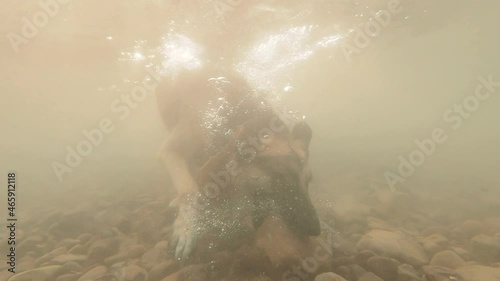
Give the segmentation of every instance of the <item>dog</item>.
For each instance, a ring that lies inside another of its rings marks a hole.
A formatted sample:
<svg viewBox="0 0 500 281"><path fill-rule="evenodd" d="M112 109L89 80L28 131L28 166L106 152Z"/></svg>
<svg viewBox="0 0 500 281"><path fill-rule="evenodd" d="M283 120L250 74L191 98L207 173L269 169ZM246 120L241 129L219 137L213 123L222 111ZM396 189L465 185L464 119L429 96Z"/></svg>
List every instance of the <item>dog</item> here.
<svg viewBox="0 0 500 281"><path fill-rule="evenodd" d="M199 69L181 72L176 78L163 80L158 87L156 93L160 114L169 134L159 151L158 156L169 174L178 196L170 204L179 210L169 244L171 255L183 264L195 256L200 260L218 251L252 243L264 224L269 225L269 217L278 218L297 238L320 235L320 222L308 193L311 174L308 164L309 153L308 149L312 134L309 125L286 110L281 112L267 102L266 93L254 90L244 78L224 68L203 67Z"/></svg>

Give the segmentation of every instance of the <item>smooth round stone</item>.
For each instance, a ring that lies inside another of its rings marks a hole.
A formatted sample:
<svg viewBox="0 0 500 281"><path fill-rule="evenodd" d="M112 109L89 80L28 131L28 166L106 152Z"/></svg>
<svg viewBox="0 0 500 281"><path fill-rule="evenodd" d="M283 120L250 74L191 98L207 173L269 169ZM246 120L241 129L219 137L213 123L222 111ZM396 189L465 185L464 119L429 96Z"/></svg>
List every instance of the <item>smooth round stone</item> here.
<svg viewBox="0 0 500 281"><path fill-rule="evenodd" d="M360 251L354 258L354 261L359 265L363 267L366 267L367 260L371 257L376 256L376 254L371 251L367 250L362 250L364 251Z"/></svg>
<svg viewBox="0 0 500 281"><path fill-rule="evenodd" d="M84 254L86 253L86 249L81 245L78 244L78 245L73 246L68 252L69 254L73 254L77 255Z"/></svg>
<svg viewBox="0 0 500 281"><path fill-rule="evenodd" d="M58 277L57 278L55 281L77 281L82 275L82 273L67 273L69 274L65 274Z"/></svg>
<svg viewBox="0 0 500 281"><path fill-rule="evenodd" d="M496 259L500 254L500 241L490 236L479 234L481 235L474 236L471 240L471 246L473 254L481 261L492 262L496 261Z"/></svg>
<svg viewBox="0 0 500 281"><path fill-rule="evenodd" d="M142 268L136 265L129 265L122 269L113 273L115 278L118 280L137 281L145 281L149 280L149 277L147 271Z"/></svg>
<svg viewBox="0 0 500 281"><path fill-rule="evenodd" d="M67 263L63 264L63 267L61 271L65 273L76 272L82 272L83 270L82 266L79 264L73 261L69 261L71 262L65 262Z"/></svg>
<svg viewBox="0 0 500 281"><path fill-rule="evenodd" d="M455 269L457 268L465 265L465 261L457 254L453 251L449 250L445 250L438 253L434 255L430 262L430 266L431 265L446 267L451 269Z"/></svg>
<svg viewBox="0 0 500 281"><path fill-rule="evenodd" d="M392 259L384 257L374 256L376 257L372 257L367 260L367 270L371 271L372 272L381 278L385 280L395 280L397 277L397 266L398 266Z"/></svg>
<svg viewBox="0 0 500 281"><path fill-rule="evenodd" d="M366 274L361 277L358 281L385 281L373 273L371 272L367 272Z"/></svg>
<svg viewBox="0 0 500 281"><path fill-rule="evenodd" d="M130 247L127 252L128 257L132 259L141 257L148 250L142 245L134 245Z"/></svg>
<svg viewBox="0 0 500 281"><path fill-rule="evenodd" d="M30 270L15 274L10 279L9 277L8 281L27 281L25 280L34 281L43 281L48 280L55 279L55 276L57 276L62 268L62 266L58 265L53 265L51 266L41 267Z"/></svg>
<svg viewBox="0 0 500 281"><path fill-rule="evenodd" d="M62 255L56 256L56 257L52 259L52 261L58 264L63 264L69 262L75 262L79 263L83 262L87 260L87 257L84 255L65 254L64 254Z"/></svg>
<svg viewBox="0 0 500 281"><path fill-rule="evenodd" d="M350 275L351 275L353 280L357 280L361 278L365 273L366 275L366 270L362 267L356 264L346 266L350 269Z"/></svg>
<svg viewBox="0 0 500 281"><path fill-rule="evenodd" d="M346 279L334 273L330 272L326 273L323 273L318 275L314 280L315 281L347 281Z"/></svg>
<svg viewBox="0 0 500 281"><path fill-rule="evenodd" d="M159 249L166 251L168 251L168 244L169 244L167 240L163 240L161 241L160 241L153 247Z"/></svg>
<svg viewBox="0 0 500 281"><path fill-rule="evenodd" d="M125 261L129 258L128 257L125 253L118 253L118 254L111 256L105 259L104 262L107 266L110 266L117 263Z"/></svg>
<svg viewBox="0 0 500 281"><path fill-rule="evenodd" d="M106 274L107 272L107 268L104 266L97 266L80 277L77 281L85 281L97 279L97 278Z"/></svg>
<svg viewBox="0 0 500 281"><path fill-rule="evenodd" d="M366 234L357 244L357 248L360 250L369 250L379 255L394 258L417 267L428 263L428 259L423 248L415 242L413 240L410 236L395 232L385 230L375 229Z"/></svg>
<svg viewBox="0 0 500 281"><path fill-rule="evenodd" d="M422 272L423 272L427 281L449 281L447 280L463 281L463 280L460 274L456 271L448 268L437 266L423 266L422 268ZM478 280L473 280L476 281L480 281Z"/></svg>
<svg viewBox="0 0 500 281"><path fill-rule="evenodd" d="M160 280L165 277L179 270L179 264L176 262L172 260L168 260L160 263L156 265L150 270L149 274L152 280Z"/></svg>
<svg viewBox="0 0 500 281"><path fill-rule="evenodd" d="M142 262L142 266L147 270L151 270L155 265L160 263L166 259L166 253L162 250L153 248L149 251L143 255L141 260Z"/></svg>
<svg viewBox="0 0 500 281"><path fill-rule="evenodd" d="M420 281L421 279L420 275L419 274L411 265L407 264L403 264L398 267L398 281Z"/></svg>
<svg viewBox="0 0 500 281"><path fill-rule="evenodd" d="M91 240L93 236L91 234L87 233L84 233L80 235L77 238L77 240L79 240L81 244L84 244Z"/></svg>
<svg viewBox="0 0 500 281"><path fill-rule="evenodd" d="M464 281L500 281L500 268L489 267L485 266L477 265L471 265L457 268L457 272L463 277Z"/></svg>
<svg viewBox="0 0 500 281"><path fill-rule="evenodd" d="M476 235L483 234L486 230L486 226L481 222L473 220L467 220L463 222L462 227L463 232L465 233L468 238L472 237Z"/></svg>

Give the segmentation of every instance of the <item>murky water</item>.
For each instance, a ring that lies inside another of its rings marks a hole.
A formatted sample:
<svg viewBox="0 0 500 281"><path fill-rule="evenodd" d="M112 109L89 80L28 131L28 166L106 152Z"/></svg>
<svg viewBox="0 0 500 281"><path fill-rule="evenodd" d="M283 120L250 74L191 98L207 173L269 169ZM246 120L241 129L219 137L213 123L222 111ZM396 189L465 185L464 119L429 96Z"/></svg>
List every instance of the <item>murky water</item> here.
<svg viewBox="0 0 500 281"><path fill-rule="evenodd" d="M81 225L59 226L56 221L73 220L65 217L68 212L95 210L96 217L76 216L82 223L105 229L112 227L137 240L130 244L141 244L149 251L158 237L132 230L143 227L162 231L161 222L166 215L161 207L172 198L173 187L155 154L168 134L160 118L154 95L148 92L138 97L137 87L157 86L160 76L174 81L182 69L195 69L208 65L222 65L233 69L247 79L253 88L267 92L272 103L284 105L306 118L313 131L310 153L310 164L314 177L310 192L327 232L336 236L334 256L354 256L363 249L358 240L374 229L405 233L422 247L426 260L415 263L400 257L400 263L410 263L420 275L427 272L420 267L425 264L455 266L431 261L437 252L456 251L464 263L454 267L467 279L472 270L484 272L491 269L459 269L475 263L498 270L480 280L499 280L500 246L500 151L499 147L500 69L499 4L495 1L369 1L365 0L259 1L177 1L173 0L103 1L20 1L5 0L0 3L0 92L4 100L0 105L2 139L0 168L3 194L7 195L7 171L16 171L18 186L16 193L19 222L17 237L20 242L40 232L39 248L17 252L18 272L56 263L38 260L44 254L60 247L70 250L69 246L58 243L58 239L78 237L81 231L91 232ZM447 240L433 248L429 244L428 237L439 233ZM101 261L94 263L81 263L81 274L101 263L111 269L111 264ZM0 268L2 281L10 276L2 254ZM0 231L1 249L7 248L8 232ZM334 268L349 281L359 279L353 274ZM0 195L2 210L7 209L6 198ZM379 276L388 281L401 277ZM35 222L43 220L52 230ZM98 129L102 137L91 137ZM2 220L6 221L8 214L2 211ZM152 269L139 264L150 274ZM83 147L86 140L93 145Z"/></svg>

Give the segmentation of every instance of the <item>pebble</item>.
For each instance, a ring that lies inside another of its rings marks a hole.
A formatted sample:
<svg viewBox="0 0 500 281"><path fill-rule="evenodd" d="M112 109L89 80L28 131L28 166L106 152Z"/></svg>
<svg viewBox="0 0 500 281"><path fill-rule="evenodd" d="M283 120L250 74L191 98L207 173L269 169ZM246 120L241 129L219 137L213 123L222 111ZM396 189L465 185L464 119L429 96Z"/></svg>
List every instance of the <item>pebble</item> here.
<svg viewBox="0 0 500 281"><path fill-rule="evenodd" d="M154 265L161 263L165 258L166 260L166 252L163 252L165 251L159 249L153 248L142 256L141 263L142 261L142 265L146 270L150 270L152 269Z"/></svg>
<svg viewBox="0 0 500 281"><path fill-rule="evenodd" d="M97 279L97 278L106 274L107 272L107 268L104 266L97 266L80 277L77 281L85 281Z"/></svg>
<svg viewBox="0 0 500 281"><path fill-rule="evenodd" d="M168 242L167 240L163 240L158 242L157 242L154 247L155 248L160 249L166 251L168 251Z"/></svg>
<svg viewBox="0 0 500 281"><path fill-rule="evenodd" d="M437 266L422 266L422 271L425 277L424 281L448 281L452 280L457 281L463 281L463 280L460 274L456 271L448 268ZM473 280L475 281L479 281L480 280ZM485 281L486 280L482 280L480 281Z"/></svg>
<svg viewBox="0 0 500 281"><path fill-rule="evenodd" d="M39 266L47 262L52 260L54 257L65 254L66 252L66 248L62 247L60 247L42 256L35 261L35 265L38 266Z"/></svg>
<svg viewBox="0 0 500 281"><path fill-rule="evenodd" d="M484 234L486 230L486 225L481 222L474 220L467 220L462 223L462 229L465 235L469 238L480 234Z"/></svg>
<svg viewBox="0 0 500 281"><path fill-rule="evenodd" d="M106 266L110 266L117 263L125 261L129 258L128 257L126 253L119 253L112 256L108 257L104 260L104 263Z"/></svg>
<svg viewBox="0 0 500 281"><path fill-rule="evenodd" d="M127 252L128 257L132 259L142 257L147 250L143 245L134 245L130 247Z"/></svg>
<svg viewBox="0 0 500 281"><path fill-rule="evenodd" d="M367 265L366 263L369 258L375 256L376 254L371 251L367 250L362 250L364 251L360 251L354 258L354 261L359 265L363 267L366 267Z"/></svg>
<svg viewBox="0 0 500 281"><path fill-rule="evenodd" d="M350 269L350 273L352 277L352 280L357 280L361 278L365 273L366 275L366 270L362 267L356 264L346 266Z"/></svg>
<svg viewBox="0 0 500 281"><path fill-rule="evenodd" d="M322 273L315 277L314 281L347 281L346 279L334 273L330 272L326 273Z"/></svg>
<svg viewBox="0 0 500 281"><path fill-rule="evenodd" d="M56 257L52 259L52 261L58 264L63 264L69 262L74 262L81 263L87 260L87 256L83 255L65 254L61 254L63 255L56 256Z"/></svg>
<svg viewBox="0 0 500 281"><path fill-rule="evenodd" d="M351 271L349 267L345 266L338 266L340 267L335 268L334 272L346 279L348 280L352 280Z"/></svg>
<svg viewBox="0 0 500 281"><path fill-rule="evenodd" d="M488 262L493 262L497 260L500 255L500 242L496 239L490 236L481 234L474 236L471 240L471 246L472 252L476 257L479 261Z"/></svg>
<svg viewBox="0 0 500 281"><path fill-rule="evenodd" d="M375 256L368 259L367 262L367 270L372 272L381 278L385 280L395 280L397 277L398 266L391 258Z"/></svg>
<svg viewBox="0 0 500 281"><path fill-rule="evenodd" d="M489 267L480 265L470 265L462 267L457 269L457 272L463 277L464 281L500 281L500 268Z"/></svg>
<svg viewBox="0 0 500 281"><path fill-rule="evenodd" d="M85 244L91 240L93 236L91 234L87 233L84 233L80 235L77 238L77 240L79 240L81 244Z"/></svg>
<svg viewBox="0 0 500 281"><path fill-rule="evenodd" d="M117 240L112 238L111 238L100 240L93 242L88 251L88 259L98 261L102 261L106 258L114 254L118 245Z"/></svg>
<svg viewBox="0 0 500 281"><path fill-rule="evenodd" d="M149 273L151 279L154 280L161 280L161 278L165 277L179 270L179 267L178 263L172 260L167 260L153 266Z"/></svg>
<svg viewBox="0 0 500 281"><path fill-rule="evenodd" d="M449 250L445 250L438 253L433 256L430 262L430 265L446 267L451 269L455 269L457 268L465 265L465 261L457 254L453 251Z"/></svg>
<svg viewBox="0 0 500 281"><path fill-rule="evenodd" d="M149 279L148 273L142 268L136 265L128 265L120 270L113 273L115 278L118 280L137 281L145 281Z"/></svg>
<svg viewBox="0 0 500 281"><path fill-rule="evenodd" d="M62 268L62 266L58 265L53 265L51 266L41 267L30 270L15 274L10 279L9 277L8 281L27 281L25 280L34 281L43 281L47 280L56 279L55 278Z"/></svg>
<svg viewBox="0 0 500 281"><path fill-rule="evenodd" d="M458 247L450 247L451 250L458 254L461 258L465 260L465 261L470 260L470 253L466 250L462 248Z"/></svg>
<svg viewBox="0 0 500 281"><path fill-rule="evenodd" d="M65 274L60 276L55 279L55 281L76 281L83 275L80 273L73 273L69 274Z"/></svg>
<svg viewBox="0 0 500 281"><path fill-rule="evenodd" d="M357 247L360 251L365 250L369 250L379 255L394 258L417 267L421 266L428 263L428 259L423 248L415 242L409 237L400 233L383 230L372 230L367 234L358 242Z"/></svg>
<svg viewBox="0 0 500 281"><path fill-rule="evenodd" d="M385 281L373 273L371 272L367 272L366 274L361 277L358 281Z"/></svg>
<svg viewBox="0 0 500 281"><path fill-rule="evenodd" d="M411 265L407 264L403 264L398 267L397 274L398 278L396 279L399 281L420 281L421 279L418 273Z"/></svg>
<svg viewBox="0 0 500 281"><path fill-rule="evenodd" d="M69 254L73 254L77 255L84 254L86 253L86 249L83 246L79 245L75 245L75 246L71 248L68 252Z"/></svg>

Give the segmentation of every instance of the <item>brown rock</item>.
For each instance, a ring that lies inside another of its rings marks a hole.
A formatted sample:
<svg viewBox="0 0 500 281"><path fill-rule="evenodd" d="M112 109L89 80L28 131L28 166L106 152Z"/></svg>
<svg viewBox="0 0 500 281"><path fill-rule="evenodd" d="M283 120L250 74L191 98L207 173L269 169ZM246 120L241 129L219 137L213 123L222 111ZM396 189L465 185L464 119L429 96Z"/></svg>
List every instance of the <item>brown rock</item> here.
<svg viewBox="0 0 500 281"><path fill-rule="evenodd" d="M145 246L141 245L134 245L130 247L127 252L128 257L132 259L141 257L147 250Z"/></svg>
<svg viewBox="0 0 500 281"><path fill-rule="evenodd" d="M91 240L93 236L91 234L87 233L84 233L80 235L77 238L77 240L79 240L81 244L85 244Z"/></svg>
<svg viewBox="0 0 500 281"><path fill-rule="evenodd" d="M26 271L14 274L7 280L10 281L19 281L32 280L36 281L49 280L53 280L59 273L62 267L63 266L57 265L53 265L51 266L41 267Z"/></svg>
<svg viewBox="0 0 500 281"><path fill-rule="evenodd" d="M154 248L149 251L143 255L141 260L143 268L147 270L151 270L154 266L160 263L165 260L167 256L165 251L158 249Z"/></svg>
<svg viewBox="0 0 500 281"><path fill-rule="evenodd" d="M372 230L367 234L358 242L357 246L359 250L370 250L379 255L394 258L417 267L427 263L428 259L423 248L413 241L411 237L401 233L382 230Z"/></svg>
<svg viewBox="0 0 500 281"><path fill-rule="evenodd" d="M334 272L346 279L349 280L353 279L352 278L351 276L351 272L349 268L350 267L345 266L340 266L336 268L335 268Z"/></svg>
<svg viewBox="0 0 500 281"><path fill-rule="evenodd" d="M457 268L465 265L465 261L458 255L453 251L449 250L445 250L438 253L434 255L430 262L430 265L445 267L452 269L456 269Z"/></svg>
<svg viewBox="0 0 500 281"><path fill-rule="evenodd" d="M80 244L74 246L67 252L70 254L74 254L78 255L87 253L86 252L86 249L81 245L78 245Z"/></svg>
<svg viewBox="0 0 500 281"><path fill-rule="evenodd" d="M354 261L359 265L364 268L366 267L366 263L369 258L375 256L376 254L371 251L367 250L363 250L365 251L361 251L354 257Z"/></svg>
<svg viewBox="0 0 500 281"><path fill-rule="evenodd" d="M70 274L65 274L60 276L55 279L55 281L77 281L82 275L82 273L68 273Z"/></svg>
<svg viewBox="0 0 500 281"><path fill-rule="evenodd" d="M160 249L164 251L168 251L168 242L167 240L164 240L157 242L154 247L155 248L156 248Z"/></svg>
<svg viewBox="0 0 500 281"><path fill-rule="evenodd" d="M84 281L97 279L99 277L104 275L108 272L106 267L104 266L97 266L86 273L80 277L77 281Z"/></svg>
<svg viewBox="0 0 500 281"><path fill-rule="evenodd" d="M373 273L372 272L368 272L362 277L357 281L385 281Z"/></svg>
<svg viewBox="0 0 500 281"><path fill-rule="evenodd" d="M500 268L496 268L478 265L469 265L462 267L458 268L457 271L464 279L464 281L500 281Z"/></svg>
<svg viewBox="0 0 500 281"><path fill-rule="evenodd" d="M314 280L315 281L347 281L347 280L340 276L334 273L330 272L326 273L323 273L318 275Z"/></svg>
<svg viewBox="0 0 500 281"><path fill-rule="evenodd" d="M165 277L179 270L179 264L172 260L167 260L169 261L164 261L160 263L153 266L149 273L151 280L160 280Z"/></svg>
<svg viewBox="0 0 500 281"><path fill-rule="evenodd" d="M348 265L353 264L355 263L353 258L351 257L337 257L339 258L334 258L332 261L332 266L335 267Z"/></svg>
<svg viewBox="0 0 500 281"><path fill-rule="evenodd" d="M456 271L448 268L436 266L424 266L423 265L422 270L424 277L423 281L448 281L452 280L457 281L464 281L460 274Z"/></svg>
<svg viewBox="0 0 500 281"><path fill-rule="evenodd" d="M356 264L352 264L347 266L350 270L351 275L352 279L353 280L357 280L361 278L365 273L366 275L366 270L362 267Z"/></svg>
<svg viewBox="0 0 500 281"><path fill-rule="evenodd" d="M100 262L104 261L104 259L108 257L113 255L116 251L118 247L118 240L113 238L110 238L106 239L100 240L93 242L88 251L88 256L89 260L94 260Z"/></svg>
<svg viewBox="0 0 500 281"><path fill-rule="evenodd" d="M471 240L471 244L472 252L477 260L485 262L492 262L496 261L500 259L500 241L490 236L484 235L476 235Z"/></svg>
<svg viewBox="0 0 500 281"><path fill-rule="evenodd" d="M419 281L421 280L420 276L416 270L410 265L407 264L403 264L398 267L398 271L397 274L398 276L397 280L400 281Z"/></svg>
<svg viewBox="0 0 500 281"><path fill-rule="evenodd" d="M367 267L366 269L372 272L378 276L379 277L385 280L395 280L397 276L397 268L398 266L392 259L384 257L380 257L376 256L377 257L372 257L367 260Z"/></svg>
<svg viewBox="0 0 500 281"><path fill-rule="evenodd" d="M474 220L468 220L462 223L462 229L465 235L469 238L480 234L484 234L486 230L486 226L481 222Z"/></svg>

